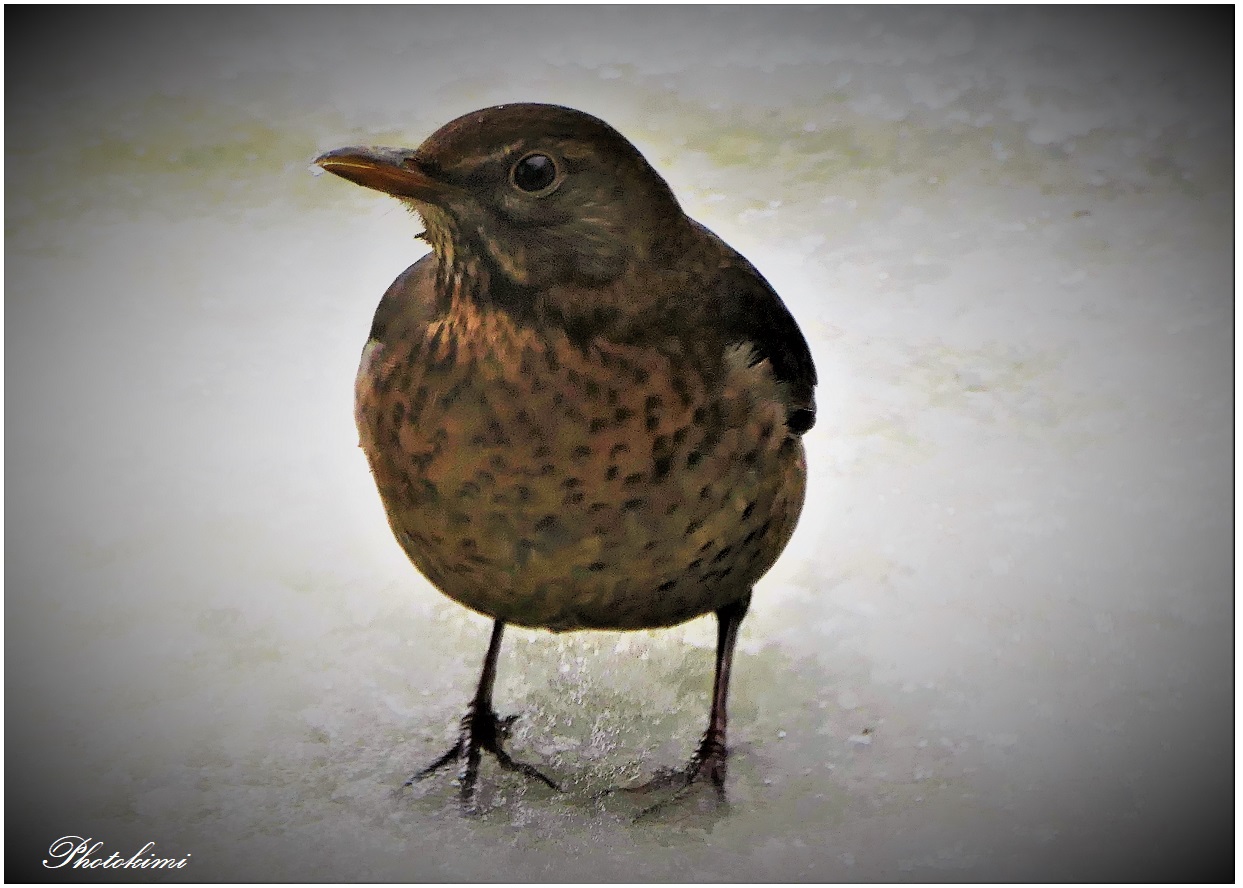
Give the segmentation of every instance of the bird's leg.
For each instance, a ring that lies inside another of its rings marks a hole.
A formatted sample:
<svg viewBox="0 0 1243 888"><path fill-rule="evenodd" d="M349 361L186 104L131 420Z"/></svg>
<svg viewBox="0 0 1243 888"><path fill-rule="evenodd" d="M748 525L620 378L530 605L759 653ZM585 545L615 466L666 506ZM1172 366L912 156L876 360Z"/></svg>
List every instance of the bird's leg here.
<svg viewBox="0 0 1243 888"><path fill-rule="evenodd" d="M688 765L680 771L663 774L631 791L644 791L663 786L675 785L680 787L671 798L640 813L640 818L683 796L694 783L707 777L715 788L719 801L725 803L725 782L728 753L726 743L727 719L727 701L732 661L740 625L748 610L750 599L749 592L745 597L716 611L718 622L718 636L712 701L708 727Z"/></svg>
<svg viewBox="0 0 1243 888"><path fill-rule="evenodd" d="M456 761L463 762L458 775L461 801L468 810L473 804L479 766L484 751L491 753L502 767L539 780L555 790L561 791L557 784L531 765L514 760L503 748L502 743L508 736L510 727L518 716L498 719L492 707L492 694L495 681L497 662L505 623L497 619L494 624L477 691L462 720L458 740L448 751L407 780L405 785L410 786Z"/></svg>
<svg viewBox="0 0 1243 888"><path fill-rule="evenodd" d="M718 625L718 637L713 694L709 725L688 769L688 782L693 781L700 772L706 771L723 802L725 795L724 787L727 754L726 739L727 717L727 700L732 663L739 628L748 610L750 599L750 593L744 598L717 611Z"/></svg>

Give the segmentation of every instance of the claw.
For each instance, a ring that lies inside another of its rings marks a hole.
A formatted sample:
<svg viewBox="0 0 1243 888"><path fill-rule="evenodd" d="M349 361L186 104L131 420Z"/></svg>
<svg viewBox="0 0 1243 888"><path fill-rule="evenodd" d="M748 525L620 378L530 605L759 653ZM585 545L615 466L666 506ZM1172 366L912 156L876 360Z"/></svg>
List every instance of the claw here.
<svg viewBox="0 0 1243 888"><path fill-rule="evenodd" d="M711 782L715 790L718 804L722 806L727 804L725 789L726 763L728 753L721 736L710 729L704 736L699 746L686 767L679 771L666 770L659 772L648 781L637 786L621 788L626 793L644 793L674 786L678 787L671 796L642 810L632 820L638 822L682 799L706 776Z"/></svg>
<svg viewBox="0 0 1243 888"><path fill-rule="evenodd" d="M453 747L429 765L419 771L404 782L403 786L410 787L415 783L424 779L462 756L463 752L463 741L460 737Z"/></svg>
<svg viewBox="0 0 1243 888"><path fill-rule="evenodd" d="M528 763L514 760L510 755L498 746L496 749L491 750L500 765L507 770L519 772L525 776L539 780L558 793L563 791L560 786L536 768Z"/></svg>
<svg viewBox="0 0 1243 888"><path fill-rule="evenodd" d="M560 786L532 765L513 759L503 747L502 741L508 738L512 724L518 719L516 715L500 719L490 710L477 711L473 705L461 722L461 735L452 748L408 779L403 785L408 787L443 769L454 762L463 762L459 775L462 803L468 810L473 807L478 768L483 752L489 752L504 769L517 772L540 781L555 791L562 791Z"/></svg>
<svg viewBox="0 0 1243 888"><path fill-rule="evenodd" d="M509 738L511 728L518 716L512 715L500 720L493 710L491 701L497 661L505 624L497 619L494 625L475 697L461 720L459 737L455 745L429 765L416 773L402 785L408 787L459 760L462 764L457 776L464 813L473 813L478 770L483 752L490 752L503 768L537 779L556 791L563 791L557 784L533 766L513 759L503 748L503 741Z"/></svg>

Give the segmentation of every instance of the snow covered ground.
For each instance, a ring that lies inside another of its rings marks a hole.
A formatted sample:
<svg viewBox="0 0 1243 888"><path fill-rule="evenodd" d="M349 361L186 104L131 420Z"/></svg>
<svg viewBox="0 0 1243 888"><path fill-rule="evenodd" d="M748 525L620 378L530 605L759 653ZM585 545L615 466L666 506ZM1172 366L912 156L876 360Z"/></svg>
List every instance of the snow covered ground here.
<svg viewBox="0 0 1243 888"><path fill-rule="evenodd" d="M75 31L31 13L10 53L6 119L6 877L36 878L53 839L80 834L128 856L150 841L187 868L155 877L194 880L1228 880L1233 832L1232 498L1233 200L1231 21L1156 10L391 8L74 11ZM412 145L463 111L510 100L561 102L598 114L632 137L697 217L749 256L782 294L811 340L821 377L807 510L788 552L759 587L743 633L732 697L730 809L686 805L632 826L633 804L597 791L685 760L706 719L714 630L710 618L654 634L509 632L496 697L500 712L522 712L511 747L571 786L561 797L484 766L493 806L486 818L460 818L449 778L395 794L405 776L445 748L477 675L488 623L442 598L413 571L391 538L351 424L352 377L379 293L420 251L417 222L391 200L307 171L317 151L355 143Z"/></svg>

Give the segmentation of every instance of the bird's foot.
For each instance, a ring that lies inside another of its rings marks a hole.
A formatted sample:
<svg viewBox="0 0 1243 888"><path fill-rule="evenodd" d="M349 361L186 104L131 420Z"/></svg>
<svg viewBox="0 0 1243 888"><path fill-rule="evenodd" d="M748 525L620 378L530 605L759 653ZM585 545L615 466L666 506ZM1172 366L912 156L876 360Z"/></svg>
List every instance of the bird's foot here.
<svg viewBox="0 0 1243 888"><path fill-rule="evenodd" d="M641 794L672 787L677 787L671 796L642 810L634 819L639 821L665 808L686 796L696 784L708 780L714 788L718 804L722 806L727 804L725 789L728 753L722 733L710 730L704 736L699 746L686 767L680 770L659 772L650 780L637 786L621 788L628 793Z"/></svg>
<svg viewBox="0 0 1243 888"><path fill-rule="evenodd" d="M409 787L455 762L461 762L458 777L460 796L465 810L473 812L479 765L484 751L490 753L504 769L517 772L540 781L554 790L562 791L557 784L532 765L513 759L503 748L503 741L508 739L511 727L518 716L514 715L500 720L489 707L482 708L472 705L461 721L459 739L449 750L405 782L404 786Z"/></svg>

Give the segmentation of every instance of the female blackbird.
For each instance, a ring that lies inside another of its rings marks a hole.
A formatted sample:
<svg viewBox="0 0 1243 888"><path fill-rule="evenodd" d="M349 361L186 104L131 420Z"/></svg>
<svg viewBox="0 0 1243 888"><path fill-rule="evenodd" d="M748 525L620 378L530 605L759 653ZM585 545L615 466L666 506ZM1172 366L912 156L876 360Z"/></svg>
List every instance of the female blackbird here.
<svg viewBox="0 0 1243 888"><path fill-rule="evenodd" d="M422 217L432 251L399 276L379 304L356 378L356 418L361 441L395 537L417 569L444 594L495 621L481 677L456 745L411 781L460 759L460 796L471 807L483 750L506 767L556 785L533 767L513 760L501 745L510 720L498 720L491 703L497 658L506 623L552 630L664 628L713 611L720 625L708 731L678 780L684 788L707 776L723 798L726 767L726 702L733 649L755 583L774 563L794 529L804 500L806 468L801 437L814 423L815 370L806 341L782 301L751 263L684 213L665 181L623 136L598 118L556 105L510 104L474 111L447 124L414 150L354 147L331 151L315 161L326 171L401 199Z"/></svg>

